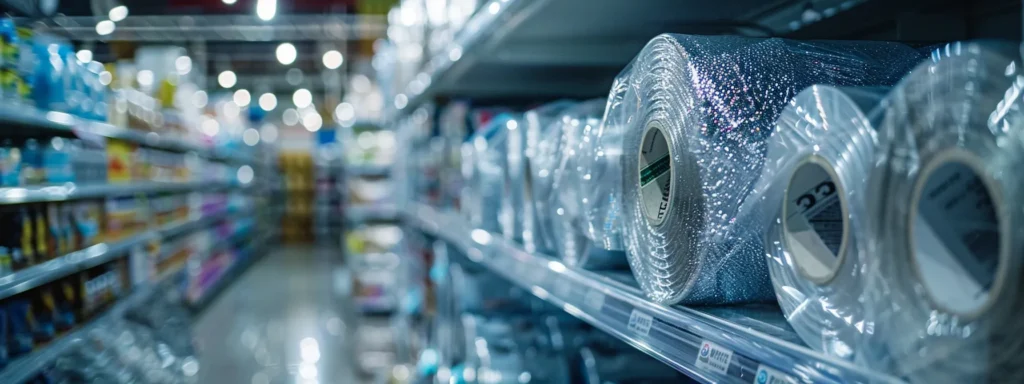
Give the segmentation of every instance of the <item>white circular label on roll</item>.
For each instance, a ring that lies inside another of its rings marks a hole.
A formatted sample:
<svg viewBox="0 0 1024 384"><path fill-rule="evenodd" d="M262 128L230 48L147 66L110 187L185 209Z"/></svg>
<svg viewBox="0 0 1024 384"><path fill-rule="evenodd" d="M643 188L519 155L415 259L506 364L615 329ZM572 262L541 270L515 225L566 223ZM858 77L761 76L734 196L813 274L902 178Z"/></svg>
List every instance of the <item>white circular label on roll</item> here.
<svg viewBox="0 0 1024 384"><path fill-rule="evenodd" d="M932 300L942 307L962 315L976 314L986 306L1000 266L1001 250L1000 225L991 193L976 168L969 165L970 159L943 161L922 176L924 184L918 187L918 194L915 198L917 213L912 221L913 257L920 277ZM951 157L962 157L971 155L955 155Z"/></svg>
<svg viewBox="0 0 1024 384"><path fill-rule="evenodd" d="M838 184L834 171L824 160L817 157L811 157L800 165L793 174L787 187L784 214L784 237L786 248L800 272L811 280L820 283L828 282L836 273L844 255L844 243L848 229L845 203L842 186Z"/></svg>
<svg viewBox="0 0 1024 384"><path fill-rule="evenodd" d="M641 204L650 223L654 225L660 225L664 221L671 203L670 198L672 166L671 151L667 138L661 128L655 125L649 125L645 131L639 154L639 181L641 196Z"/></svg>

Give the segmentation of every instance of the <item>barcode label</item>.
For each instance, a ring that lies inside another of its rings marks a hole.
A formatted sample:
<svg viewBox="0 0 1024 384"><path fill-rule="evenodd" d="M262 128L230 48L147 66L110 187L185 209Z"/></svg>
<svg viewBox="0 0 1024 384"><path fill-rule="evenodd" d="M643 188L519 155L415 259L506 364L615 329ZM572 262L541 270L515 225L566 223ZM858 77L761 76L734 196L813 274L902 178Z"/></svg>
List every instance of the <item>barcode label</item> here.
<svg viewBox="0 0 1024 384"><path fill-rule="evenodd" d="M653 322L653 318L649 315L635 309L633 309L631 313L628 325L629 330L641 336L648 336Z"/></svg>
<svg viewBox="0 0 1024 384"><path fill-rule="evenodd" d="M596 311L600 311L602 309L605 299L604 294L597 290L590 290L584 298L584 305L589 308Z"/></svg>
<svg viewBox="0 0 1024 384"><path fill-rule="evenodd" d="M759 365L757 373L754 380L754 384L794 384L798 382L792 377L774 369L763 365Z"/></svg>
<svg viewBox="0 0 1024 384"><path fill-rule="evenodd" d="M727 374L733 353L732 351L709 341L703 341L699 350L695 364L697 368L716 372L722 374Z"/></svg>

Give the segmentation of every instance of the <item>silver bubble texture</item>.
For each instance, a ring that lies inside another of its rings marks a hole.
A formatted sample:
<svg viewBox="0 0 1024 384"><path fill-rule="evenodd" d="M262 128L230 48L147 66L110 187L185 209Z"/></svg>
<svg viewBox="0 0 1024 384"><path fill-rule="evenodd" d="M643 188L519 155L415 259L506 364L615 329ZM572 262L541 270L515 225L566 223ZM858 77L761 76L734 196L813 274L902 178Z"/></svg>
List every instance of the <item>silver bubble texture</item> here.
<svg viewBox="0 0 1024 384"><path fill-rule="evenodd" d="M614 82L605 125L623 124L623 215L627 250L632 271L648 297L659 303L718 304L773 300L774 296L764 255L765 214L759 202L748 198L762 171L768 138L783 107L797 92L813 84L853 86L894 84L912 65L892 58L906 56L910 48L900 44L859 42L803 42L723 36L660 35L652 40Z"/></svg>
<svg viewBox="0 0 1024 384"><path fill-rule="evenodd" d="M463 208L470 218L470 222L474 227L493 232L501 232L514 226L514 216L502 205L509 202L503 199L506 178L505 171L508 167L506 153L508 132L507 123L513 120L511 115L503 114L495 118L470 138L472 161L466 161L472 165L469 182L470 186L464 195Z"/></svg>
<svg viewBox="0 0 1024 384"><path fill-rule="evenodd" d="M524 140L523 151L523 171L522 186L525 206L523 212L523 245L526 250L549 253L555 250L555 246L550 219L553 215L549 207L552 190L552 175L558 159L558 138L549 138L549 131L555 129L560 120L561 113L575 104L569 101L557 101L532 109L524 114L525 129L522 130L520 138ZM514 148L510 139L510 151Z"/></svg>
<svg viewBox="0 0 1024 384"><path fill-rule="evenodd" d="M551 177L551 188L553 192L549 197L549 214L552 226L550 230L557 255L570 265L579 265L587 258L589 242L586 236L580 197L582 193L579 178L580 168L578 163L582 132L588 125L596 122L602 112L604 103L600 101L587 101L566 110L542 140L555 143L557 147L554 153L558 158Z"/></svg>
<svg viewBox="0 0 1024 384"><path fill-rule="evenodd" d="M1024 166L1022 90L1024 86L1019 47L965 42L951 44L937 51L893 90L885 119L879 134L879 157L871 177L869 228L873 240L867 261L869 285L865 297L867 315L875 320L875 327L860 352L874 369L887 370L916 383L1024 382L1024 333L1022 329L1024 257L1024 179L1019 175ZM941 261L935 249L945 249L955 257ZM927 239L929 229L939 236ZM958 251L956 245L968 246Z"/></svg>
<svg viewBox="0 0 1024 384"><path fill-rule="evenodd" d="M860 298L865 289L864 266L860 254L866 251L868 242L866 197L868 180L874 161L877 128L885 113L883 103L888 87L846 88L826 86L812 86L799 93L784 109L768 142L766 165L754 193L762 193L765 209L775 213L766 215L768 230L765 243L769 271L778 302L793 329L812 348L840 358L853 360L864 331L873 329L873 321L865 317Z"/></svg>

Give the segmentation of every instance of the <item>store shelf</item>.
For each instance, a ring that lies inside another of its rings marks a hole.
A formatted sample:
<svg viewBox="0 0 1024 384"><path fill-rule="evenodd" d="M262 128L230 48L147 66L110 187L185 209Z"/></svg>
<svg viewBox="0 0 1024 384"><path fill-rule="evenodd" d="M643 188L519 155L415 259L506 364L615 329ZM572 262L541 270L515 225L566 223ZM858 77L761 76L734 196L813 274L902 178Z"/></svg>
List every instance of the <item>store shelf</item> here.
<svg viewBox="0 0 1024 384"><path fill-rule="evenodd" d="M27 382L56 360L60 356L86 336L91 330L104 325L108 319L122 317L126 311L141 304L145 300L150 297L156 284L137 287L127 296L118 301L114 306L104 313L91 320L86 324L62 336L49 344L42 347L25 356L16 359L0 371L0 383L10 383L14 384Z"/></svg>
<svg viewBox="0 0 1024 384"><path fill-rule="evenodd" d="M67 133L72 133L84 139L102 138L123 140L151 147L177 152L193 152L203 157L214 160L241 163L253 162L251 156L242 156L237 154L220 151L205 145L194 143L178 138L153 132L148 132L115 126L107 123L83 119L66 113L51 111L43 111L27 106L21 106L5 103L0 106L0 124L8 126L23 127ZM26 135L26 131L19 129L18 134Z"/></svg>
<svg viewBox="0 0 1024 384"><path fill-rule="evenodd" d="M363 165L353 165L345 167L345 173L349 176L369 178L378 177L385 177L390 176L391 166L383 165L372 165L367 164Z"/></svg>
<svg viewBox="0 0 1024 384"><path fill-rule="evenodd" d="M92 184L82 184L68 183L60 185L29 186L23 187L6 187L0 188L0 205L45 202L55 202L71 200L106 197L127 196L139 194L170 193L177 193L195 191L208 191L235 188L244 188L228 182L206 181L190 181L188 182L143 182Z"/></svg>
<svg viewBox="0 0 1024 384"><path fill-rule="evenodd" d="M384 100L388 108L384 121L392 124L438 96L480 99L535 102L544 98L566 97L579 98L605 97L614 77L642 48L651 38L661 33L718 34L760 37L790 37L808 39L860 39L916 41L948 41L962 39L1008 37L1020 39L1020 3L1004 0L978 0L973 12L966 12L951 0L904 0L893 2L874 0L742 0L726 2L710 2L694 0L651 0L640 2L608 0L490 0L456 33L452 42L431 55L421 69L392 100ZM1017 26L1006 30L969 31L968 25L992 25L997 22ZM948 31L935 31L935 23L951 26ZM899 16L913 13L929 15L915 18ZM1007 15L1012 23L1006 23L999 15Z"/></svg>
<svg viewBox="0 0 1024 384"><path fill-rule="evenodd" d="M358 223L370 221L391 221L399 219L398 207L394 204L375 204L373 205L348 205L343 208L346 220L351 223Z"/></svg>
<svg viewBox="0 0 1024 384"><path fill-rule="evenodd" d="M555 259L527 252L505 241L501 236L468 227L459 215L444 213L420 204L406 211L407 219L411 224L460 248L470 259L488 268L550 303L641 350L702 382L764 382L757 379L762 373L781 382L843 383L848 382L900 382L896 378L882 375L823 355L803 346L776 306L725 308L690 308L679 306L664 306L647 301L639 289L632 285L632 277L601 274L567 267ZM719 356L730 356L721 370L699 359L701 351L711 351Z"/></svg>
<svg viewBox="0 0 1024 384"><path fill-rule="evenodd" d="M226 213L218 213L206 217L177 222L168 224L154 230L144 232L123 240L114 242L97 244L75 252L70 253L14 273L0 277L0 300L32 289L72 274L110 261L123 256L137 246L142 246L152 241L205 227L225 217Z"/></svg>
<svg viewBox="0 0 1024 384"><path fill-rule="evenodd" d="M224 289L234 280L238 277L257 259L257 255L269 242L272 236L268 231L264 231L260 236L252 237L253 241L244 248L240 253L251 253L249 257L237 260L212 283L200 297L195 300L191 305L194 309L199 309L203 308L207 305ZM219 251L212 247L207 256ZM231 245L229 242L224 245Z"/></svg>

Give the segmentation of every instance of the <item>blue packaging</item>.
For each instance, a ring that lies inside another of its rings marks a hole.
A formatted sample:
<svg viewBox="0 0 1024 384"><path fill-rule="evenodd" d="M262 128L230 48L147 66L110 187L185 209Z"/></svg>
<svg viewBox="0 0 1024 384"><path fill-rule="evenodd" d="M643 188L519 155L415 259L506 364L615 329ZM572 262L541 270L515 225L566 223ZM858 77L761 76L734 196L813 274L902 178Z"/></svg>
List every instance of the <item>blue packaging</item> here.
<svg viewBox="0 0 1024 384"><path fill-rule="evenodd" d="M35 322L29 302L24 299L15 299L7 307L9 318L9 331L8 350L10 357L16 357L31 352L34 347L33 331L35 327Z"/></svg>
<svg viewBox="0 0 1024 384"><path fill-rule="evenodd" d="M24 183L30 185L41 184L45 179L45 175L43 165L42 153L38 143L35 139L27 139L21 153L21 169L22 179Z"/></svg>
<svg viewBox="0 0 1024 384"><path fill-rule="evenodd" d="M48 44L42 43L33 45L33 53L40 59L36 61L32 82L33 86L33 99L37 107L44 110L67 111L65 92L66 88L64 79L66 70L65 60L61 52L70 48L64 48L59 44Z"/></svg>
<svg viewBox="0 0 1024 384"><path fill-rule="evenodd" d="M74 172L72 168L70 152L66 140L59 137L54 137L50 141L43 153L43 158L42 163L45 174L45 180L49 183L63 183L75 181Z"/></svg>

